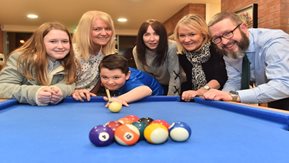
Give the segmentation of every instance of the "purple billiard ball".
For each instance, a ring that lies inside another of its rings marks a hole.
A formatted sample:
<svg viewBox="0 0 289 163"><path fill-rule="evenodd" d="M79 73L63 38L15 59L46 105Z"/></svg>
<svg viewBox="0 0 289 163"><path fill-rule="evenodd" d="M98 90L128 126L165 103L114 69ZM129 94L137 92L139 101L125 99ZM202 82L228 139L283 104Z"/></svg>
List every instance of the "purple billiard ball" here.
<svg viewBox="0 0 289 163"><path fill-rule="evenodd" d="M186 122L179 122L181 121L177 122L172 123L172 124L169 128L169 134L170 138L174 141L181 142L188 140L191 135L191 129L188 124L184 123Z"/></svg>
<svg viewBox="0 0 289 163"><path fill-rule="evenodd" d="M109 145L113 142L114 138L114 134L113 130L109 127L103 125L99 125L92 128L89 133L89 138L92 143L97 146L105 146Z"/></svg>

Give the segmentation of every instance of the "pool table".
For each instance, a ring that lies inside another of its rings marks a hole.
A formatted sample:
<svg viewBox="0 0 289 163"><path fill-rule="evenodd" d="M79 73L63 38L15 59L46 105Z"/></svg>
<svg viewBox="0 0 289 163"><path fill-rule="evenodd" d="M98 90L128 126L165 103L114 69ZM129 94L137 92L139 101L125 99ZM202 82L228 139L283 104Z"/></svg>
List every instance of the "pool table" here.
<svg viewBox="0 0 289 163"><path fill-rule="evenodd" d="M272 110L267 110L251 106L219 101L212 101L196 98L191 102L181 102L177 96L158 96L153 97L149 97L135 103L131 103L129 107L125 107L118 113L112 113L104 107L105 103L101 97L95 97L89 102L77 102L70 98L66 98L62 103L56 105L42 106L32 106L25 104L20 104L12 99L0 103L0 162L5 163L70 163L74 162L83 163L129 162L147 163L161 162L166 163L170 162L223 163L245 163L250 162L255 163L260 162L264 163L289 162L289 157L288 153L289 145L289 141L288 122L289 114ZM163 119L170 123L178 121L186 122L191 128L192 134L189 140L185 142L175 142L170 139L163 144L159 145L150 144L143 140L132 146L124 146L114 143L105 147L96 147L90 142L88 137L90 129L97 125L104 124L109 121L116 120L130 114L136 115L139 117L150 117L154 119Z"/></svg>

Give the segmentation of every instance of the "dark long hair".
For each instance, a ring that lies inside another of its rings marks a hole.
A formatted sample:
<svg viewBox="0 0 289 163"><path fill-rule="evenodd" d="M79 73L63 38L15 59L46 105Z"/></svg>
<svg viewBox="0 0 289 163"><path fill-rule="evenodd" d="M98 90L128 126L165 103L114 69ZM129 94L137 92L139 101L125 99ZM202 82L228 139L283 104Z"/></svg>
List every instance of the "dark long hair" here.
<svg viewBox="0 0 289 163"><path fill-rule="evenodd" d="M139 59L143 65L147 65L146 58L145 60L145 55L147 48L143 40L143 36L147 31L148 27L151 26L155 32L159 35L159 43L156 49L156 53L157 55L153 62L153 65L159 66L163 64L167 56L168 48L168 39L167 32L163 24L158 21L153 19L148 19L150 20L145 21L140 27L138 32L136 44L136 49L137 55Z"/></svg>

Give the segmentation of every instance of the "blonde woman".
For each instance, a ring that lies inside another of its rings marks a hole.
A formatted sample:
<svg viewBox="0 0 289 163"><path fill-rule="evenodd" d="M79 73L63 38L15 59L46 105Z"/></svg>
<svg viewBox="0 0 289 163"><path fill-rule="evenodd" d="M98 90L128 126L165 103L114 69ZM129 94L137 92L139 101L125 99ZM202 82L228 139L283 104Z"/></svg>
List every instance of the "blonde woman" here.
<svg viewBox="0 0 289 163"><path fill-rule="evenodd" d="M190 14L183 17L177 24L174 31L174 36L176 40L177 44L177 51L180 64L186 74L187 80L186 82L182 84L182 94L181 96L182 100L189 101L196 96L201 96L211 88L218 89L222 88L227 79L227 76L224 61L221 54L217 52L215 44L211 44L207 23L199 16L194 14Z"/></svg>
<svg viewBox="0 0 289 163"><path fill-rule="evenodd" d="M85 100L89 101L91 96L95 96L98 91L100 83L99 76L99 65L102 60L104 56L116 53L115 42L115 30L113 21L110 15L104 12L98 11L89 11L83 14L78 24L75 32L73 36L73 44L76 56L81 66L77 73L76 89L72 95L75 100L81 101Z"/></svg>

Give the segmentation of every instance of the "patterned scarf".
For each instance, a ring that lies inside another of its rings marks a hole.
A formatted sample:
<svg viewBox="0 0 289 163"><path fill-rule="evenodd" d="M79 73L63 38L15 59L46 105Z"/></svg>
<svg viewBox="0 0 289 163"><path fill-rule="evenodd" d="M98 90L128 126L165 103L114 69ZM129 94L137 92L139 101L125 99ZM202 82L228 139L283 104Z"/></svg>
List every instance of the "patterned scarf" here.
<svg viewBox="0 0 289 163"><path fill-rule="evenodd" d="M211 43L209 42L207 42L199 51L193 52L185 52L187 59L191 62L192 66L192 89L195 90L196 90L207 84L207 83L204 71L203 72L202 65L200 64L207 62L211 56L209 46L210 48Z"/></svg>

